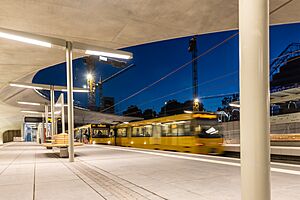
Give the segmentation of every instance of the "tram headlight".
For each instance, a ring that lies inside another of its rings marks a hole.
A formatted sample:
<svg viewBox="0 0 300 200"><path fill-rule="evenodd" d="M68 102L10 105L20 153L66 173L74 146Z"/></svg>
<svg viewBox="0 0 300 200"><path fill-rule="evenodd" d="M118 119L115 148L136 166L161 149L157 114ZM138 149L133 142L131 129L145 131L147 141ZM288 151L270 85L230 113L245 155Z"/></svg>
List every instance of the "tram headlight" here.
<svg viewBox="0 0 300 200"><path fill-rule="evenodd" d="M132 142L131 140L131 144L134 144L133 140Z"/></svg>
<svg viewBox="0 0 300 200"><path fill-rule="evenodd" d="M94 141L91 143L94 145L97 143Z"/></svg>
<svg viewBox="0 0 300 200"><path fill-rule="evenodd" d="M107 144L111 144L111 141L108 141Z"/></svg>

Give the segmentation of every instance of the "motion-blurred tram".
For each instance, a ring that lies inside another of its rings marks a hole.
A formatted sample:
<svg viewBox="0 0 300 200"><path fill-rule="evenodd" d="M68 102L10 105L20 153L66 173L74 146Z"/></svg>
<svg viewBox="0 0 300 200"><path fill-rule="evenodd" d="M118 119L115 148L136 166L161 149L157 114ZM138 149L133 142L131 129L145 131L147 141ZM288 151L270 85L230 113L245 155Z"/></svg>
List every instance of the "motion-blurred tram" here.
<svg viewBox="0 0 300 200"><path fill-rule="evenodd" d="M76 135L79 135L86 143L97 144L104 144L131 147L151 149L185 152L207 154L221 154L224 152L223 141L223 136L220 132L216 114L212 113L206 113L201 113L181 114L157 118L127 123L123 123L116 125L92 124L75 129L75 138L81 138Z"/></svg>

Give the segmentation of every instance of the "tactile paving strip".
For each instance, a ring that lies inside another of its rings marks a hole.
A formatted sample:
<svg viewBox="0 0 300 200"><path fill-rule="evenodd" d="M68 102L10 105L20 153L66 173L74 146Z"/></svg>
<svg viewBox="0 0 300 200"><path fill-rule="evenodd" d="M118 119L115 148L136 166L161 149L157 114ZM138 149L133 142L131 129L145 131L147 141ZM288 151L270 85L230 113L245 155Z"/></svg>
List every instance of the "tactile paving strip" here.
<svg viewBox="0 0 300 200"><path fill-rule="evenodd" d="M91 165L80 162L76 162L68 165L72 171L92 188L100 195L105 199L114 200L125 199L132 200L136 199L141 200L162 200L167 198L162 197L143 188L133 184L127 181L102 170Z"/></svg>

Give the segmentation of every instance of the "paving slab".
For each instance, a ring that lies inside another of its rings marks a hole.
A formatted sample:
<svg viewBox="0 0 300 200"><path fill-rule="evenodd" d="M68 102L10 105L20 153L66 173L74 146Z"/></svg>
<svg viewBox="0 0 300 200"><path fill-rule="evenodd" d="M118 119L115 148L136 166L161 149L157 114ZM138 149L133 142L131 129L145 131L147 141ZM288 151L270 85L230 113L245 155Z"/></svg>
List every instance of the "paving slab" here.
<svg viewBox="0 0 300 200"><path fill-rule="evenodd" d="M105 145L86 145L82 147L76 148L76 157L74 163L69 163L68 159L58 158L56 150L48 150L41 146L33 143L12 143L1 147L0 152L0 199L12 200L53 200L78 199L82 200L107 199L111 200L130 199L144 199L161 200L165 199L178 200L219 200L231 200L240 199L240 170L238 159L225 158L170 152L144 150L140 149L116 147ZM300 200L300 165L273 163L271 177L272 185L272 200Z"/></svg>

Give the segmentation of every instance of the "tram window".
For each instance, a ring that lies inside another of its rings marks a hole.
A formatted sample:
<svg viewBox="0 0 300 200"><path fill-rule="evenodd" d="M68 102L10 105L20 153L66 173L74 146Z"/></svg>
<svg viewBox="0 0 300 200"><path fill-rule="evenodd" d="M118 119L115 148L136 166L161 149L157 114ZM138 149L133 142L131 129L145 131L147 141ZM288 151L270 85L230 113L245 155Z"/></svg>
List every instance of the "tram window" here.
<svg viewBox="0 0 300 200"><path fill-rule="evenodd" d="M177 122L165 124L162 124L161 129L161 136L167 136L171 137L180 136L188 136L193 135L192 131L191 130L191 122L189 121L180 121L182 122Z"/></svg>
<svg viewBox="0 0 300 200"><path fill-rule="evenodd" d="M167 136L167 134L169 131L169 126L164 124L161 126L161 136Z"/></svg>
<svg viewBox="0 0 300 200"><path fill-rule="evenodd" d="M178 136L189 136L193 135L191 129L190 123L185 123L183 124L178 124L177 126L178 132Z"/></svg>
<svg viewBox="0 0 300 200"><path fill-rule="evenodd" d="M144 136L147 137L152 137L152 126L150 125L148 125L144 127Z"/></svg>
<svg viewBox="0 0 300 200"><path fill-rule="evenodd" d="M201 138L223 138L223 134L220 134L218 129L210 126L203 126L202 125L200 134L197 135Z"/></svg>
<svg viewBox="0 0 300 200"><path fill-rule="evenodd" d="M144 135L142 133L142 127L133 127L132 132L132 137L143 137Z"/></svg>
<svg viewBox="0 0 300 200"><path fill-rule="evenodd" d="M161 136L168 136L166 137L170 136L168 137L173 136L171 137L177 136L177 125L175 124L163 124L162 127L162 132Z"/></svg>
<svg viewBox="0 0 300 200"><path fill-rule="evenodd" d="M162 131L161 136L177 136L177 131L176 126L175 124L169 125L171 124L163 124L161 129Z"/></svg>
<svg viewBox="0 0 300 200"><path fill-rule="evenodd" d="M150 125L146 125L148 126L140 127L133 127L132 132L132 137L151 137L152 135L152 126Z"/></svg>
<svg viewBox="0 0 300 200"><path fill-rule="evenodd" d="M177 136L178 132L178 127L177 129L178 125L176 124L172 124L171 127L171 132L170 136Z"/></svg>
<svg viewBox="0 0 300 200"><path fill-rule="evenodd" d="M117 133L118 137L127 137L127 133L126 128L119 128L121 129L117 129Z"/></svg>
<svg viewBox="0 0 300 200"><path fill-rule="evenodd" d="M93 129L92 133L92 137L95 138L107 138L109 137L109 133L108 129Z"/></svg>

